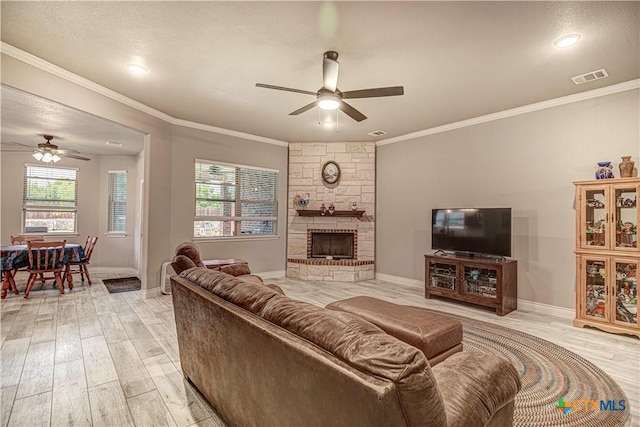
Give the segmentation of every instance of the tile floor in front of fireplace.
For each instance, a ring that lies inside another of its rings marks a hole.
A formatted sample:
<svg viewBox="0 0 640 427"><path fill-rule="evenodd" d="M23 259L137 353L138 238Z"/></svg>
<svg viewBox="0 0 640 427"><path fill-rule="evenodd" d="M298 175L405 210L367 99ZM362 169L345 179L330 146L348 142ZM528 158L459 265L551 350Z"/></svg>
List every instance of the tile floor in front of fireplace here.
<svg viewBox="0 0 640 427"><path fill-rule="evenodd" d="M184 380L181 374L171 295L141 300L139 291L110 295L99 279L123 276L112 273L96 275L93 286L84 286L76 279L74 290L60 296L50 285L45 291L33 291L29 300L11 294L0 304L1 322L0 427L13 426L217 426L224 425L208 402ZM501 318L489 311L440 300L424 300L420 287L373 280L353 283L304 281L280 278L268 280L278 284L292 297L320 305L356 295L370 295L400 303L432 308L503 325L542 337L567 348L595 363L615 379L623 388L636 414L640 404L638 394L640 345L637 339L593 330L572 328L571 321L519 310ZM630 425L640 425L640 419L635 414Z"/></svg>

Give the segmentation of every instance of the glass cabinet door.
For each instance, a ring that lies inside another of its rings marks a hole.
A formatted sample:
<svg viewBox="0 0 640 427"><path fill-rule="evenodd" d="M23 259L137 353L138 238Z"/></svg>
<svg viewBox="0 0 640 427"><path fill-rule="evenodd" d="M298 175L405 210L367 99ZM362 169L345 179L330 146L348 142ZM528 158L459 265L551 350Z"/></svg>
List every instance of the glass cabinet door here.
<svg viewBox="0 0 640 427"><path fill-rule="evenodd" d="M637 230L638 220L637 197L637 187L634 185L618 185L613 188L614 193L615 213L613 220L615 224L615 238L614 249L627 251L632 250L637 250Z"/></svg>
<svg viewBox="0 0 640 427"><path fill-rule="evenodd" d="M583 259L583 268L585 284L584 288L586 293L583 296L584 300L582 305L583 315L604 321L608 318L606 299L607 295L607 284L608 262L604 260L588 259Z"/></svg>
<svg viewBox="0 0 640 427"><path fill-rule="evenodd" d="M475 266L465 265L463 269L463 291L465 294L478 296L495 299L498 298L498 273L496 269L489 268L481 266Z"/></svg>
<svg viewBox="0 0 640 427"><path fill-rule="evenodd" d="M638 304L637 300L638 296L637 275L637 265L635 261L615 260L615 302L614 300L615 323L623 324L628 326L633 325L638 325Z"/></svg>
<svg viewBox="0 0 640 427"><path fill-rule="evenodd" d="M608 235L608 223L607 200L606 196L607 192L607 187L587 187L582 190L581 201L584 205L581 210L583 213L580 220L581 246L588 249L607 248L609 240Z"/></svg>
<svg viewBox="0 0 640 427"><path fill-rule="evenodd" d="M457 293L458 291L457 263L444 262L433 260L429 260L428 265L429 276L428 281L428 286L432 289L444 290Z"/></svg>

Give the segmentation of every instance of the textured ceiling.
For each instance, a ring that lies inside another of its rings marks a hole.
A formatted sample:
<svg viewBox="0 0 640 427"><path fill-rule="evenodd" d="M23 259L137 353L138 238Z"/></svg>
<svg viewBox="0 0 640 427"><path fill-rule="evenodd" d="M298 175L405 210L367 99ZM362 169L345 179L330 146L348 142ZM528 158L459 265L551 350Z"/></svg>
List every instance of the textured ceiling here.
<svg viewBox="0 0 640 427"><path fill-rule="evenodd" d="M387 138L640 78L640 2L186 2L23 2L1 1L2 41L169 115L180 119L285 141L367 141L379 139L366 134L372 131L385 130ZM314 100L310 95L256 88L257 82L314 91L322 86L322 53L330 49L339 52L340 71L338 85L342 91L384 86L405 85L405 96L354 100L349 102L369 118L359 123L340 112L338 133L319 127L317 108L293 117L289 113ZM605 67L610 77L576 87L569 78ZM551 43L560 35L577 31L584 36L578 45L560 50ZM141 62L151 70L143 76L130 74L124 65L131 62Z"/></svg>

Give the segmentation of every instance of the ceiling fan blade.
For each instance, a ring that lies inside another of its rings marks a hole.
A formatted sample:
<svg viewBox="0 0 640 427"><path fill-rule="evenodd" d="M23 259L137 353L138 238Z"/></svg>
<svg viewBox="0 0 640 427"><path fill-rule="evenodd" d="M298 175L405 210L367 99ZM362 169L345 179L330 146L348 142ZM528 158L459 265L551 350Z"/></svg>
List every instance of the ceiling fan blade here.
<svg viewBox="0 0 640 427"><path fill-rule="evenodd" d="M56 153L63 155L76 154L80 154L80 152L76 150L58 150L60 149L56 150L55 149Z"/></svg>
<svg viewBox="0 0 640 427"><path fill-rule="evenodd" d="M257 88L258 87L277 90L286 91L305 94L312 95L317 95L315 94L317 93L298 89L284 87L272 85L257 83L256 84Z"/></svg>
<svg viewBox="0 0 640 427"><path fill-rule="evenodd" d="M34 150L38 148L32 146L16 142L12 141L10 142L13 144L18 145L24 147L31 148L29 149Z"/></svg>
<svg viewBox="0 0 640 427"><path fill-rule="evenodd" d="M63 156L67 158L71 158L81 160L88 161L91 159L89 158L73 154L64 154Z"/></svg>
<svg viewBox="0 0 640 427"><path fill-rule="evenodd" d="M296 110L292 112L288 114L290 115L298 115L302 113L307 111L316 106L317 102L318 101L315 101L302 107L297 110Z"/></svg>
<svg viewBox="0 0 640 427"><path fill-rule="evenodd" d="M335 92L337 87L339 68L339 62L335 59L337 59L337 53L333 52L325 52L323 59L323 88L329 91Z"/></svg>
<svg viewBox="0 0 640 427"><path fill-rule="evenodd" d="M358 122L365 120L367 117L359 111L350 105L343 101L342 101L339 108L346 114Z"/></svg>
<svg viewBox="0 0 640 427"><path fill-rule="evenodd" d="M404 90L403 86L396 86L392 87L388 87L376 88L357 90L342 92L342 99L367 98L375 97L396 96L404 94Z"/></svg>

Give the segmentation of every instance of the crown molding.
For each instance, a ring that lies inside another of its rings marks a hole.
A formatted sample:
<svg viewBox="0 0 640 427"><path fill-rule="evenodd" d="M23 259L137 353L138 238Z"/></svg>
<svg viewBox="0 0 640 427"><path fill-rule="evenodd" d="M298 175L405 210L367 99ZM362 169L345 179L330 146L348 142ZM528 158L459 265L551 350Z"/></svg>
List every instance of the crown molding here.
<svg viewBox="0 0 640 427"><path fill-rule="evenodd" d="M176 118L132 99L62 68L4 42L0 42L0 52L16 59L20 61L78 85L99 94L171 124L196 129L212 132L259 142L282 146L288 146L288 142L264 137L247 133L202 124Z"/></svg>
<svg viewBox="0 0 640 427"><path fill-rule="evenodd" d="M171 124L255 141L270 144L287 147L288 142L242 132L175 118L82 77L4 42L0 42L0 52L54 75L152 116L167 122ZM381 146L410 140L426 136L484 123L577 102L640 88L640 78L626 82L597 89L511 109L444 125L374 142L376 146Z"/></svg>
<svg viewBox="0 0 640 427"><path fill-rule="evenodd" d="M415 132L391 138L376 141L376 146L386 145L405 141L417 138L484 123L524 114L568 104L613 94L640 88L640 79L633 80L601 88L536 103L499 112L473 118Z"/></svg>

